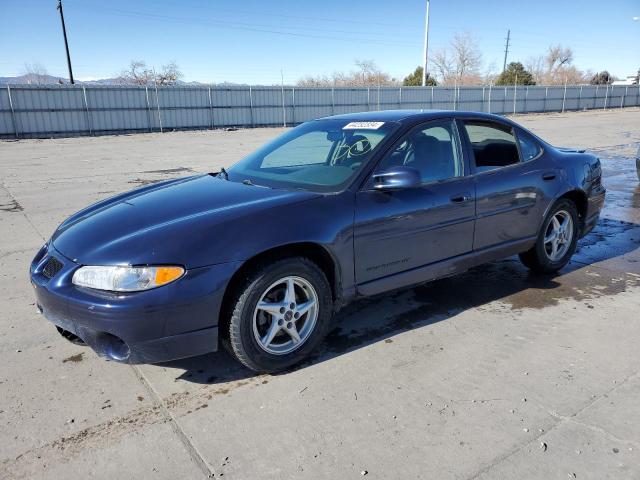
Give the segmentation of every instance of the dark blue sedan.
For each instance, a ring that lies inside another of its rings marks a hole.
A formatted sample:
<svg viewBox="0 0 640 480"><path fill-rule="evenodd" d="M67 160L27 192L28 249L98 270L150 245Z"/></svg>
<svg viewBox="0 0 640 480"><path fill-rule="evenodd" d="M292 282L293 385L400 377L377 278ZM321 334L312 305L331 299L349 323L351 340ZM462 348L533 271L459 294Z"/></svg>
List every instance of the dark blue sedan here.
<svg viewBox="0 0 640 480"><path fill-rule="evenodd" d="M599 158L585 152L555 148L511 121L489 114L440 111L388 111L342 115L309 122L290 130L226 170L151 185L107 199L82 210L63 222L32 262L31 277L39 308L67 339L90 345L99 355L121 362L158 362L216 351L220 340L248 368L269 373L290 367L311 352L329 331L334 312L352 300L454 274L483 263L518 254L525 265L538 272L554 272L564 267L574 252L577 240L595 226L605 198Z"/></svg>

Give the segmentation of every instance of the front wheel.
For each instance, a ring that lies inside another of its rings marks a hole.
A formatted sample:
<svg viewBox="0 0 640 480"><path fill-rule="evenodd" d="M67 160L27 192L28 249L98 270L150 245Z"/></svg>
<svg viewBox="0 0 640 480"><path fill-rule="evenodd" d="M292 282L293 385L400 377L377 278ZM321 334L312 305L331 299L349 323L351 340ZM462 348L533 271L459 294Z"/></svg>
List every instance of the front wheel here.
<svg viewBox="0 0 640 480"><path fill-rule="evenodd" d="M555 204L547 216L534 246L528 251L520 254L520 258L523 264L534 271L545 273L550 273L558 271L568 263L576 248L579 229L579 217L574 203L567 199L562 199Z"/></svg>
<svg viewBox="0 0 640 480"><path fill-rule="evenodd" d="M285 369L301 361L324 337L329 327L333 310L331 288L322 270L314 263L304 257L297 257L280 260L257 268L237 293L235 306L229 322L228 338L230 350L239 361L252 370L269 373Z"/></svg>

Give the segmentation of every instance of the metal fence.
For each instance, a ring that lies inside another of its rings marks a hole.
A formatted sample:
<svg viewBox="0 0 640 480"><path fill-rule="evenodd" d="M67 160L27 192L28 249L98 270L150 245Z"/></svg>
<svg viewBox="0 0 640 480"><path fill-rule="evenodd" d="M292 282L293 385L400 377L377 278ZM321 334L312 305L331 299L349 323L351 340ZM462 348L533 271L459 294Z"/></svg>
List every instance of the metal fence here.
<svg viewBox="0 0 640 480"><path fill-rule="evenodd" d="M8 85L0 89L0 138L39 138L55 136L93 135L115 133L164 131L182 129L206 129L231 127L292 126L314 118L337 114L373 110L396 109L442 109L478 111L501 114L620 108L640 105L640 86L561 86L499 87L493 86L455 87L394 87L322 88L227 86L179 86L158 88L139 86Z"/></svg>

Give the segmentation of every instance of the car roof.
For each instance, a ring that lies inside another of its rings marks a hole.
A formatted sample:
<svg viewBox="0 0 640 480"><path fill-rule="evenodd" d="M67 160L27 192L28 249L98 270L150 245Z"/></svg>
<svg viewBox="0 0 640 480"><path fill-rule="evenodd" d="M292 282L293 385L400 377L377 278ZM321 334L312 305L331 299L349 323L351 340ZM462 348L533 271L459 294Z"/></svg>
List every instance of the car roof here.
<svg viewBox="0 0 640 480"><path fill-rule="evenodd" d="M388 122L393 121L402 123L407 122L413 122L426 120L446 117L451 118L467 118L471 117L476 118L483 118L489 120L500 120L505 121L504 117L487 113L466 111L420 109L408 110L392 110L369 111L330 116L321 118L320 120L333 119L348 121L384 121Z"/></svg>

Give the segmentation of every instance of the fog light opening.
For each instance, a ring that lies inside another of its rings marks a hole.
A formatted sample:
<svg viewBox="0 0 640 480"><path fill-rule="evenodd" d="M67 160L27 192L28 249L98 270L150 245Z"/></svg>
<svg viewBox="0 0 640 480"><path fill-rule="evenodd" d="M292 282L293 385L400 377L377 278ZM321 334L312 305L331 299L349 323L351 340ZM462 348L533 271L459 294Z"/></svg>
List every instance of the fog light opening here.
<svg viewBox="0 0 640 480"><path fill-rule="evenodd" d="M86 346L86 343L79 337L73 333L62 328L58 326L56 326L57 331L61 334L60 335L75 345Z"/></svg>
<svg viewBox="0 0 640 480"><path fill-rule="evenodd" d="M106 356L116 361L125 361L129 358L130 350L127 344L121 339L110 334L106 333L102 335L101 342L103 345L103 350Z"/></svg>

